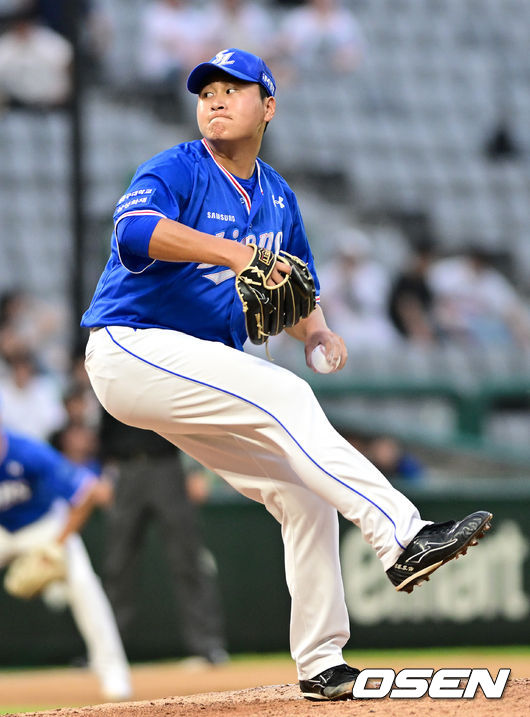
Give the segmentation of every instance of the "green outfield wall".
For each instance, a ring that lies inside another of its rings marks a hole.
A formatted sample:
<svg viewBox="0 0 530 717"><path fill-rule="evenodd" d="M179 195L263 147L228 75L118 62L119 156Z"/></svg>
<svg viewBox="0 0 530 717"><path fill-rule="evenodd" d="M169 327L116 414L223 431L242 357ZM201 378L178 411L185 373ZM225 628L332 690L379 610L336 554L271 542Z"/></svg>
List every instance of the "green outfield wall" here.
<svg viewBox="0 0 530 717"><path fill-rule="evenodd" d="M462 645L528 644L530 633L530 480L508 481L466 479L453 488L404 488L426 519L441 520L461 516L476 509L490 509L494 514L493 528L478 548L473 548L466 558L451 562L411 595L397 594L384 575L381 566L354 526L341 519L341 551L346 599L352 623L350 649L364 648ZM282 546L279 527L261 506L243 499L206 504L201 510L203 533L218 568L230 650L234 652L259 652L288 650L289 598L284 578ZM84 656L84 647L68 611L52 612L39 601L23 602L11 598L2 590L0 594L0 665L60 664ZM136 596L139 608L135 636L125 645L131 660L179 657L183 655L178 614L172 595L162 541L155 525L151 527L146 543ZM105 522L103 512L93 516L83 535L96 568L100 573L105 545Z"/></svg>

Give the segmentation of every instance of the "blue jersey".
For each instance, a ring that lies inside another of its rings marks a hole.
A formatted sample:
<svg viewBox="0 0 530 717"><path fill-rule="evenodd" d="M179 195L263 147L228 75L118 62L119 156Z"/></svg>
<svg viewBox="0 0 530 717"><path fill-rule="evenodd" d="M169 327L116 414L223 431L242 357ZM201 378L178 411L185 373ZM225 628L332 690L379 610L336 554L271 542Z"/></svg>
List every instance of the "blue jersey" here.
<svg viewBox="0 0 530 717"><path fill-rule="evenodd" d="M92 301L82 320L83 327L122 325L137 328L168 328L241 349L247 337L241 302L235 289L234 273L226 267L187 262L168 262L150 259L148 255L149 238L156 222L164 216L211 235L269 248L275 253L282 249L306 261L315 279L318 298L318 279L296 197L283 178L272 168L258 159L252 181L238 179L218 163L205 139L178 145L157 155L139 167L126 193L120 198L114 216L114 230L111 241L111 255L98 284ZM144 242L128 241L121 229L128 221L142 219L155 220Z"/></svg>
<svg viewBox="0 0 530 717"><path fill-rule="evenodd" d="M74 465L49 445L24 436L5 431L2 436L3 445L0 449L4 457L0 456L0 525L12 533L36 521L48 512L55 500L62 498L73 505L88 482L96 479L95 475L85 468Z"/></svg>

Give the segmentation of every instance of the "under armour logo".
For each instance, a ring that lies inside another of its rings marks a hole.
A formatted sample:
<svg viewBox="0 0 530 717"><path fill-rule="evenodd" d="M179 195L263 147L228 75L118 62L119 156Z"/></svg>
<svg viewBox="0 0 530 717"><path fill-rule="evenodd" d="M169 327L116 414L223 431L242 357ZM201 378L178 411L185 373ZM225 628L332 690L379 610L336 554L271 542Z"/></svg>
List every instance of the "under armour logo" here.
<svg viewBox="0 0 530 717"><path fill-rule="evenodd" d="M285 208L284 201L284 199L281 195L277 200L274 195L272 195L273 201L273 202L275 205L279 205L281 209Z"/></svg>
<svg viewBox="0 0 530 717"><path fill-rule="evenodd" d="M234 53L225 50L220 52L219 52L211 62L219 66L224 66L234 64L235 61L230 59Z"/></svg>

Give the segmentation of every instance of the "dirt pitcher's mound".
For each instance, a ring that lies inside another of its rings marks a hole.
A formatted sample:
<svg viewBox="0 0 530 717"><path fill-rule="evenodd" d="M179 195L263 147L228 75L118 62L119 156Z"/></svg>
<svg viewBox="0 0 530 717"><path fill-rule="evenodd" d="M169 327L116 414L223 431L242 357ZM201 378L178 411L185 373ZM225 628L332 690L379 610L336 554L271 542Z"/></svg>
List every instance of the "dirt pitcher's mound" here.
<svg viewBox="0 0 530 717"><path fill-rule="evenodd" d="M422 700L394 699L390 706L388 698L339 702L311 702L302 698L297 685L275 685L228 692L218 692L146 701L110 704L79 708L66 708L40 712L23 713L28 717L136 717L196 717L201 714L210 717L224 717L228 715L280 717L298 716L303 717L316 717L316 710L338 717L345 715L408 717L414 716L423 717L435 716L486 717L527 717L530 713L530 679L517 678L509 681L502 699L488 700L478 693L474 699L453 699L435 700L425 696Z"/></svg>

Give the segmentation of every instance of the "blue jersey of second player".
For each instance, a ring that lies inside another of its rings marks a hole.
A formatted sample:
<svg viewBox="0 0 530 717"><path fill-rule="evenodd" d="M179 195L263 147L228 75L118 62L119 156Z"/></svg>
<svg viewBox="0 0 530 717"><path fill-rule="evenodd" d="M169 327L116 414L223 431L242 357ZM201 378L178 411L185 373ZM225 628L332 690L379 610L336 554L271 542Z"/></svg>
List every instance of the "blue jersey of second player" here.
<svg viewBox="0 0 530 717"><path fill-rule="evenodd" d="M203 339L218 341L240 349L247 338L241 302L236 292L233 272L226 267L186 262L168 262L149 259L147 242L142 248L120 240L120 223L131 218L170 218L208 234L267 247L276 253L282 249L306 261L315 279L318 298L318 278L295 195L281 176L258 158L253 181L239 180L217 162L204 139L178 145L155 156L138 169L125 195L119 200L114 216L115 226L111 242L111 255L96 289L93 299L82 320L82 326L123 325L138 328L158 327L178 330Z"/></svg>
<svg viewBox="0 0 530 717"><path fill-rule="evenodd" d="M74 465L49 445L5 430L2 436L3 457L0 456L0 525L8 531L13 532L33 523L49 511L53 503L59 498L74 504L88 482L96 479L95 475L85 468Z"/></svg>

